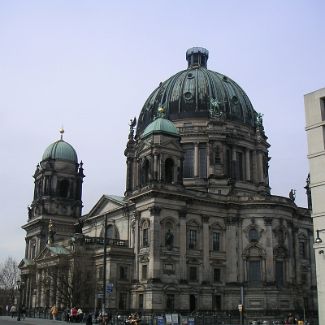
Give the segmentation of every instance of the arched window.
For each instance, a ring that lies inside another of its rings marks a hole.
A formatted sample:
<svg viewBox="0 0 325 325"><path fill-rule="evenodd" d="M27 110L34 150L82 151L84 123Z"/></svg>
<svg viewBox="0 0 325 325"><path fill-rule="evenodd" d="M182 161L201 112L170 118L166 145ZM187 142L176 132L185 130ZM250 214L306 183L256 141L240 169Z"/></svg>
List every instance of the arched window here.
<svg viewBox="0 0 325 325"><path fill-rule="evenodd" d="M192 178L194 175L194 149L193 144L183 145L184 153L183 170L183 174L184 178Z"/></svg>
<svg viewBox="0 0 325 325"><path fill-rule="evenodd" d="M249 241L252 242L257 242L259 238L258 232L255 228L251 228L249 231Z"/></svg>
<svg viewBox="0 0 325 325"><path fill-rule="evenodd" d="M165 162L165 179L166 183L172 183L173 181L174 162L171 158L167 158Z"/></svg>
<svg viewBox="0 0 325 325"><path fill-rule="evenodd" d="M144 186L144 185L148 184L149 180L149 176L150 164L148 159L145 159L142 164L141 169L141 185Z"/></svg>
<svg viewBox="0 0 325 325"><path fill-rule="evenodd" d="M112 239L114 235L114 229L113 225L108 225L106 229L106 238Z"/></svg>
<svg viewBox="0 0 325 325"><path fill-rule="evenodd" d="M173 226L171 222L167 222L165 225L165 245L168 249L172 249L174 245L174 235Z"/></svg>
<svg viewBox="0 0 325 325"><path fill-rule="evenodd" d="M252 285L259 286L261 283L261 261L259 260L249 260L248 263L248 282Z"/></svg>
<svg viewBox="0 0 325 325"><path fill-rule="evenodd" d="M190 310L192 313L195 309L196 311L196 299L195 295L193 295L191 294L189 298L190 302L189 300Z"/></svg>
<svg viewBox="0 0 325 325"><path fill-rule="evenodd" d="M149 225L147 221L145 221L142 226L142 247L148 247L149 245Z"/></svg>
<svg viewBox="0 0 325 325"><path fill-rule="evenodd" d="M68 197L69 187L69 181L65 179L66 180L61 180L59 183L59 196L62 197L66 198Z"/></svg>

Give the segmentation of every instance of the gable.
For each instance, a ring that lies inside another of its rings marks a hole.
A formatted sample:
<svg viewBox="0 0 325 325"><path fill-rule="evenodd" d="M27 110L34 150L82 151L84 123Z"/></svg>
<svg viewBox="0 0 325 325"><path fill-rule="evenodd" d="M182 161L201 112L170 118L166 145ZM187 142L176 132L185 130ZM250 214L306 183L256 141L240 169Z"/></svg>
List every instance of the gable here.
<svg viewBox="0 0 325 325"><path fill-rule="evenodd" d="M110 195L103 195L91 210L88 214L87 217L88 218L98 215L104 214L122 207L126 204L123 200L124 198L120 196Z"/></svg>
<svg viewBox="0 0 325 325"><path fill-rule="evenodd" d="M68 255L72 252L66 248L62 246L58 245L50 245L52 246L46 245L40 253L36 256L35 261L39 261L45 259L55 257L62 255Z"/></svg>

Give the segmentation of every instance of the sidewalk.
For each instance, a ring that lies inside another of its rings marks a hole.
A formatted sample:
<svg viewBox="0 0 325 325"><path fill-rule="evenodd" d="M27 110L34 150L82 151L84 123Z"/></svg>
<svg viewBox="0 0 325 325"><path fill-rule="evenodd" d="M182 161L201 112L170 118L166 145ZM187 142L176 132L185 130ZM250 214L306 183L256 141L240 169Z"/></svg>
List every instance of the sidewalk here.
<svg viewBox="0 0 325 325"><path fill-rule="evenodd" d="M34 318L25 318L25 320L17 321L17 317L11 318L11 316L0 316L0 324L2 324L1 320L8 322L10 322L23 325L45 325L62 324L66 322L53 320L48 319Z"/></svg>

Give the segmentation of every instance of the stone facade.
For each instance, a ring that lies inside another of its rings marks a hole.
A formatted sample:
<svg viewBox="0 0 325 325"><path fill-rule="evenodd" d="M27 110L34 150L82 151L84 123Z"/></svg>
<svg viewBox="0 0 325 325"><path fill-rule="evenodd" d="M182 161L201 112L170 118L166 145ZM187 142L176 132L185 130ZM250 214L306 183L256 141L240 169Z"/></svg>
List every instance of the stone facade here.
<svg viewBox="0 0 325 325"><path fill-rule="evenodd" d="M136 136L134 132L136 120L131 121L126 151L126 190L123 197L104 195L87 215L80 216L73 214L76 210L68 207L80 207L80 200L76 196L65 202L69 216L63 218L59 211L35 216L25 225L27 248L38 233L44 235L31 256L29 247L20 266L26 284L25 299L28 307L44 307L56 303L62 307L73 304L83 304L84 308L101 308L104 299L111 310L139 310L146 312L176 311L186 313L195 311L238 312L238 305L243 303L245 315L271 315L285 317L288 312L313 312L316 308L316 285L312 222L309 210L296 206L293 195L289 198L271 195L268 174L268 143L263 127L262 116L254 111L245 93L232 80L215 73L212 77L222 81L220 92L233 103L220 104L213 94L207 101L202 87L214 88L202 79L213 72L206 72L207 50L195 48L188 52L189 68L160 85L149 98L140 114ZM179 104L179 113L175 118L174 102L168 97L184 72L189 83L197 76L197 101L192 102L193 85L188 89L183 85L185 105ZM73 287L77 278L85 283L85 290L64 298L59 285L66 281ZM64 175L72 182L83 177L82 166ZM43 197L42 202L55 200L53 193ZM87 292L95 299L91 302L83 298ZM34 224L38 224L39 232L34 234ZM33 210L41 203L33 201ZM210 103L205 112L203 103ZM63 220L72 220L66 227ZM51 157L40 163L52 162ZM158 106L158 96L164 109ZM104 288L103 278L110 289ZM57 275L66 272L66 278ZM198 99L202 94L202 104ZM236 93L230 98L230 92Z"/></svg>

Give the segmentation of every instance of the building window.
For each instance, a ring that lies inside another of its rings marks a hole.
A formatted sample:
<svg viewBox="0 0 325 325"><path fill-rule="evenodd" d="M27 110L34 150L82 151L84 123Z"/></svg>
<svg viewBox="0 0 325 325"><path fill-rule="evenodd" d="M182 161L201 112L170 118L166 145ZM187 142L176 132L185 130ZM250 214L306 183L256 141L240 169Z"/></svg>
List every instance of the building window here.
<svg viewBox="0 0 325 325"><path fill-rule="evenodd" d="M113 238L113 225L108 225L106 229L106 238L111 239Z"/></svg>
<svg viewBox="0 0 325 325"><path fill-rule="evenodd" d="M220 233L218 232L213 232L213 239L212 237L213 243L213 251L219 251L220 249Z"/></svg>
<svg viewBox="0 0 325 325"><path fill-rule="evenodd" d="M252 242L257 242L259 238L257 230L255 228L251 228L249 231L249 241Z"/></svg>
<svg viewBox="0 0 325 325"><path fill-rule="evenodd" d="M197 244L197 231L193 229L190 229L189 232L188 245L189 249L195 249Z"/></svg>
<svg viewBox="0 0 325 325"><path fill-rule="evenodd" d="M98 279L103 279L103 266L99 266L101 267L98 267L97 272Z"/></svg>
<svg viewBox="0 0 325 325"><path fill-rule="evenodd" d="M172 183L173 181L173 179L174 163L172 159L168 158L165 162L165 182L168 183Z"/></svg>
<svg viewBox="0 0 325 325"><path fill-rule="evenodd" d="M184 148L184 153L183 170L183 174L184 178L192 178L194 175L194 150L193 145L184 145L183 150Z"/></svg>
<svg viewBox="0 0 325 325"><path fill-rule="evenodd" d="M237 168L236 173L236 178L239 180L243 180L243 154L240 152L236 152L236 166Z"/></svg>
<svg viewBox="0 0 325 325"><path fill-rule="evenodd" d="M302 285L306 285L308 281L307 280L307 273L301 273L301 283Z"/></svg>
<svg viewBox="0 0 325 325"><path fill-rule="evenodd" d="M69 181L67 180L63 180L59 182L59 196L62 197L66 198L68 197L69 187Z"/></svg>
<svg viewBox="0 0 325 325"><path fill-rule="evenodd" d="M212 307L214 311L220 311L221 309L221 295L213 295L212 298L212 302L213 306Z"/></svg>
<svg viewBox="0 0 325 325"><path fill-rule="evenodd" d="M127 293L121 292L119 295L119 310L126 310L127 308L126 309L127 297Z"/></svg>
<svg viewBox="0 0 325 325"><path fill-rule="evenodd" d="M30 257L31 259L35 258L36 254L36 243L33 241L31 244L31 250Z"/></svg>
<svg viewBox="0 0 325 325"><path fill-rule="evenodd" d="M143 163L142 161L141 172L141 185L144 186L149 183L149 182L150 164L148 159L144 159Z"/></svg>
<svg viewBox="0 0 325 325"><path fill-rule="evenodd" d="M143 309L144 305L144 298L143 294L139 294L139 309Z"/></svg>
<svg viewBox="0 0 325 325"><path fill-rule="evenodd" d="M120 266L120 280L127 280L128 276L127 272L128 270L129 269L125 266Z"/></svg>
<svg viewBox="0 0 325 325"><path fill-rule="evenodd" d="M164 264L164 273L167 274L172 274L176 273L174 271L174 265L172 264Z"/></svg>
<svg viewBox="0 0 325 325"><path fill-rule="evenodd" d="M228 148L226 151L226 160L225 167L226 171L225 169L226 176L227 176L232 178L233 176L231 164L232 159L231 158L231 152Z"/></svg>
<svg viewBox="0 0 325 325"><path fill-rule="evenodd" d="M198 280L197 277L197 267L195 266L190 266L189 269L189 280L193 282L196 282Z"/></svg>
<svg viewBox="0 0 325 325"><path fill-rule="evenodd" d="M142 232L142 246L144 247L148 247L149 245L149 226L147 222L146 221L143 225Z"/></svg>
<svg viewBox="0 0 325 325"><path fill-rule="evenodd" d="M260 261L249 261L248 268L248 282L253 285L259 285L261 282L261 268Z"/></svg>
<svg viewBox="0 0 325 325"><path fill-rule="evenodd" d="M202 178L206 178L207 176L207 153L206 144L200 144L199 147L199 177Z"/></svg>
<svg viewBox="0 0 325 325"><path fill-rule="evenodd" d="M147 278L147 265L142 265L142 280L146 280Z"/></svg>
<svg viewBox="0 0 325 325"><path fill-rule="evenodd" d="M174 311L175 307L175 296L172 294L167 294L166 301L166 307L167 311Z"/></svg>
<svg viewBox="0 0 325 325"><path fill-rule="evenodd" d="M283 287L284 283L284 268L283 261L276 261L275 268L276 285L279 287Z"/></svg>
<svg viewBox="0 0 325 325"><path fill-rule="evenodd" d="M191 294L189 297L189 302L190 312L194 312L192 311L196 310L196 299L195 295Z"/></svg>
<svg viewBox="0 0 325 325"><path fill-rule="evenodd" d="M221 270L218 268L214 268L214 273L213 271L214 277L214 282L220 282L221 280Z"/></svg>
<svg viewBox="0 0 325 325"><path fill-rule="evenodd" d="M321 115L322 121L324 121L325 119L325 97L321 98L320 97L320 101Z"/></svg>
<svg viewBox="0 0 325 325"><path fill-rule="evenodd" d="M306 258L306 246L305 241L300 241L299 244L299 256L304 259Z"/></svg>

